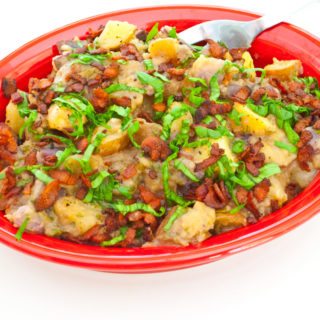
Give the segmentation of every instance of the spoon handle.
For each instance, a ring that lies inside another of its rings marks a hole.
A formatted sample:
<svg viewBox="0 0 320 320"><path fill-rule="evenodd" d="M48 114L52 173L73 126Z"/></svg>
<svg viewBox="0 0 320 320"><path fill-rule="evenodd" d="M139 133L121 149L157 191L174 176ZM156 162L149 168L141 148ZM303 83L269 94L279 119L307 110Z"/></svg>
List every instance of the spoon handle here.
<svg viewBox="0 0 320 320"><path fill-rule="evenodd" d="M266 15L254 21L258 24L260 29L257 33L257 34L284 21L301 11L301 10L306 8L316 3L320 3L320 0L310 0L312 1L308 1L302 5L300 4L292 9L290 8L289 12L284 15L283 13L281 14L276 15L272 14Z"/></svg>

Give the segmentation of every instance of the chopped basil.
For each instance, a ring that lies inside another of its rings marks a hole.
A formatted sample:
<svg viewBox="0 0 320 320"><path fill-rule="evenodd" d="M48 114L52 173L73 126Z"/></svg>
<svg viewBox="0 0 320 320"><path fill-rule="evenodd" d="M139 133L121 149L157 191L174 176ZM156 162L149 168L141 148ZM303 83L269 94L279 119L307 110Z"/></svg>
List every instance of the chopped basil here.
<svg viewBox="0 0 320 320"><path fill-rule="evenodd" d="M291 153L297 153L297 147L291 144L286 143L279 141L275 141L274 144L276 146L279 148L284 149Z"/></svg>
<svg viewBox="0 0 320 320"><path fill-rule="evenodd" d="M171 38L177 38L176 27L173 27L173 29L172 27L168 33L168 36Z"/></svg>
<svg viewBox="0 0 320 320"><path fill-rule="evenodd" d="M119 64L124 65L128 64L128 61L123 59L118 59L117 62Z"/></svg>
<svg viewBox="0 0 320 320"><path fill-rule="evenodd" d="M122 91L128 91L135 92L143 94L145 93L145 91L144 89L128 86L124 84L111 84L110 86L103 90L110 94L115 92Z"/></svg>
<svg viewBox="0 0 320 320"><path fill-rule="evenodd" d="M110 207L116 211L122 213L120 214L125 215L130 212L139 211L139 210L145 212L149 213L157 217L160 217L164 215L165 211L166 210L162 207L159 212L155 211L150 205L144 203L138 202L133 204L127 205L121 202L119 202L115 203L109 204L109 208Z"/></svg>
<svg viewBox="0 0 320 320"><path fill-rule="evenodd" d="M146 85L151 85L153 88L155 93L154 96L154 102L157 103L162 102L163 100L164 89L164 85L162 81L159 79L148 74L144 72L137 72L137 76L141 83L145 84Z"/></svg>
<svg viewBox="0 0 320 320"><path fill-rule="evenodd" d="M184 147L189 148L195 148L206 145L211 145L211 142L209 140L205 139L198 139L200 140L196 140L196 141L185 144Z"/></svg>
<svg viewBox="0 0 320 320"><path fill-rule="evenodd" d="M170 95L167 100L167 106L170 107L174 101L174 96L172 95Z"/></svg>
<svg viewBox="0 0 320 320"><path fill-rule="evenodd" d="M168 221L164 227L164 231L168 232L171 228L174 222L186 212L186 208L181 206L177 206L177 207L175 211L170 217L168 220Z"/></svg>
<svg viewBox="0 0 320 320"><path fill-rule="evenodd" d="M128 136L132 144L137 148L141 148L139 144L134 140L134 134L138 132L140 127L139 123L138 121L134 121L128 128L127 130Z"/></svg>
<svg viewBox="0 0 320 320"><path fill-rule="evenodd" d="M206 89L208 86L205 79L197 77L192 77L188 76L187 78L188 80L197 84L198 83L205 87Z"/></svg>
<svg viewBox="0 0 320 320"><path fill-rule="evenodd" d="M3 180L6 176L7 175L3 172L1 172L0 175L0 180Z"/></svg>
<svg viewBox="0 0 320 320"><path fill-rule="evenodd" d="M75 59L72 63L86 64L90 64L94 62L101 63L103 62L110 57L110 54L95 54L95 55L87 53L72 53L67 56L69 58Z"/></svg>
<svg viewBox="0 0 320 320"><path fill-rule="evenodd" d="M39 169L32 169L30 170L32 174L34 174L35 177L39 180L47 184L53 181L54 179L49 176Z"/></svg>
<svg viewBox="0 0 320 320"><path fill-rule="evenodd" d="M31 110L28 117L23 124L19 131L19 138L22 139L24 131L27 129L30 130L36 119L37 119L38 113L36 110Z"/></svg>
<svg viewBox="0 0 320 320"><path fill-rule="evenodd" d="M124 240L125 240L128 227L121 227L119 230L119 235L109 240L104 241L99 244L103 247L112 246Z"/></svg>
<svg viewBox="0 0 320 320"><path fill-rule="evenodd" d="M203 50L203 46L195 45L191 45L192 49L193 49L197 51L202 51Z"/></svg>
<svg viewBox="0 0 320 320"><path fill-rule="evenodd" d="M233 135L226 127L220 126L215 129L216 130L210 129L202 126L198 126L195 128L195 132L198 137L203 138L209 138L218 139L222 137L222 136L233 137Z"/></svg>
<svg viewBox="0 0 320 320"><path fill-rule="evenodd" d="M19 90L19 94L23 97L23 101L21 103L17 104L17 106L20 117L25 118L23 117L29 116L32 110L27 106L29 106L28 102L27 93Z"/></svg>
<svg viewBox="0 0 320 320"><path fill-rule="evenodd" d="M232 110L228 115L229 118L234 121L236 125L240 125L241 124L241 120L242 114L237 111L236 109L232 109Z"/></svg>
<svg viewBox="0 0 320 320"><path fill-rule="evenodd" d="M17 187L23 187L27 185L27 184L32 182L33 180L33 178L29 177L29 178L18 180L16 184ZM1 181L1 176L0 179Z"/></svg>
<svg viewBox="0 0 320 320"><path fill-rule="evenodd" d="M144 60L143 62L147 71L152 70L154 70L154 66L152 60L150 59L146 59L148 60Z"/></svg>
<svg viewBox="0 0 320 320"><path fill-rule="evenodd" d="M217 101L220 95L220 89L218 81L218 77L219 73L218 71L216 74L212 76L209 82L210 89L211 91L210 96L210 100L213 101Z"/></svg>
<svg viewBox="0 0 320 320"><path fill-rule="evenodd" d="M289 141L294 145L295 145L299 142L300 138L299 136L293 129L288 121L285 121L283 127Z"/></svg>
<svg viewBox="0 0 320 320"><path fill-rule="evenodd" d="M193 88L190 90L190 94L188 98L190 102L198 107L199 106L205 101L205 98L204 98L200 96L202 92L202 88L200 87L195 87L197 88Z"/></svg>
<svg viewBox="0 0 320 320"><path fill-rule="evenodd" d="M246 102L246 105L254 112L264 117L268 115L269 111L269 109L267 105L258 105L260 106L255 105L252 99L248 99Z"/></svg>
<svg viewBox="0 0 320 320"><path fill-rule="evenodd" d="M242 140L236 140L235 142L234 140L232 147L232 151L237 154L238 154L244 151L245 147L245 142Z"/></svg>
<svg viewBox="0 0 320 320"><path fill-rule="evenodd" d="M211 123L214 119L211 115L207 115L202 121L202 123L207 124L207 125Z"/></svg>
<svg viewBox="0 0 320 320"><path fill-rule="evenodd" d="M158 28L159 24L158 22L156 23L155 23L149 32L146 38L146 42L148 42L152 40L158 33L159 32Z"/></svg>
<svg viewBox="0 0 320 320"><path fill-rule="evenodd" d="M177 159L174 163L175 168L182 172L183 174L191 180L195 182L199 182L200 181L191 171L182 161Z"/></svg>
<svg viewBox="0 0 320 320"><path fill-rule="evenodd" d="M171 81L165 76L158 72L154 72L153 75L158 78L164 82L168 82L167 83Z"/></svg>
<svg viewBox="0 0 320 320"><path fill-rule="evenodd" d="M229 211L230 214L234 214L240 211L245 205L243 204L240 205L234 208Z"/></svg>
<svg viewBox="0 0 320 320"><path fill-rule="evenodd" d="M17 241L21 241L22 237L29 222L30 218L28 216L27 219L26 217L20 226L16 234L15 233L15 237Z"/></svg>

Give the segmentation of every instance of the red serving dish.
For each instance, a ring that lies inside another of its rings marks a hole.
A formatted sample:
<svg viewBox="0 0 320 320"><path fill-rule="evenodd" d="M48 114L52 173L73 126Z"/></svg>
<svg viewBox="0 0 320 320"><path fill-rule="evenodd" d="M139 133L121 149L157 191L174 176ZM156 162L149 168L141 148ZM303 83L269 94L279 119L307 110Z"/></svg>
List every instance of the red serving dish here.
<svg viewBox="0 0 320 320"><path fill-rule="evenodd" d="M25 234L20 242L16 241L14 236L17 231L5 217L0 212L0 241L13 248L36 257L50 261L94 270L123 273L140 273L165 271L185 268L211 262L258 245L273 239L289 231L309 219L320 210L320 174L315 179L302 193L283 208L264 218L256 224L213 237L196 246L180 247L132 248L104 248L82 245L56 239L41 235ZM207 20L218 19L250 20L259 17L254 14L225 8L198 6L170 6L162 7L142 8L108 13L80 21L51 32L28 43L11 54L0 62L0 82L3 77L12 77L17 79L18 87L26 90L29 77L45 77L51 70L51 59L56 53L55 44L60 40L70 39L77 35L84 35L89 27L96 28L110 19L128 21L142 27L150 28L156 20L163 25L177 26L178 31ZM299 59L303 62L305 76L314 76L320 79L320 41L311 35L293 26L286 24L282 24L261 34L254 42L250 50L258 67L271 62L273 57L280 59ZM8 102L0 91L0 120L4 121L5 107Z"/></svg>

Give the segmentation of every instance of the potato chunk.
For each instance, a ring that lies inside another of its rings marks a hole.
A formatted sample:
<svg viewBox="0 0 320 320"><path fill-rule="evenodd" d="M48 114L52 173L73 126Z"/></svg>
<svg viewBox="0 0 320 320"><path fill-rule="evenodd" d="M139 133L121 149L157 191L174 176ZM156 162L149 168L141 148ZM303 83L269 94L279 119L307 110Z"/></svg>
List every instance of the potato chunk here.
<svg viewBox="0 0 320 320"><path fill-rule="evenodd" d="M275 124L269 119L261 116L252 111L250 108L245 105L236 102L234 105L234 109L240 113L241 117L241 124L242 125L238 126L233 123L233 130L246 133L250 133L254 135L261 136L270 134L276 131L277 128Z"/></svg>
<svg viewBox="0 0 320 320"><path fill-rule="evenodd" d="M107 135L102 141L98 148L97 153L103 156L109 155L117 152L124 149L129 144L129 139L126 131L122 132L121 127L121 120L116 118L111 118L107 124L109 128L107 129L103 127L98 127L94 130L93 139L99 132L103 132Z"/></svg>
<svg viewBox="0 0 320 320"><path fill-rule="evenodd" d="M152 58L159 58L163 62L167 62L169 61L177 58L178 48L178 41L177 39L169 38L160 38L162 39L157 39L151 42L149 46L149 51Z"/></svg>
<svg viewBox="0 0 320 320"><path fill-rule="evenodd" d="M97 40L97 44L102 48L108 50L116 49L120 47L120 45L127 43L132 39L136 30L136 26L131 24L127 22L117 21L108 21L103 31Z"/></svg>
<svg viewBox="0 0 320 320"><path fill-rule="evenodd" d="M244 215L239 212L232 214L228 212L217 212L216 215L216 220L214 229L216 233L220 233L232 230L241 227L245 226L247 223L247 221Z"/></svg>
<svg viewBox="0 0 320 320"><path fill-rule="evenodd" d="M20 116L17 105L10 101L6 108L6 119L5 123L17 134L18 134L20 129L22 126L24 122L24 119Z"/></svg>
<svg viewBox="0 0 320 320"><path fill-rule="evenodd" d="M282 60L280 61L275 58L273 60L273 64L268 65L263 68L266 70L266 75L269 77L274 77L280 80L291 80L296 76L302 73L303 71L302 65L300 60Z"/></svg>
<svg viewBox="0 0 320 320"><path fill-rule="evenodd" d="M150 245L168 244L177 245L181 245L185 246L191 244L195 244L203 241L211 236L209 230L213 229L216 217L216 213L215 210L205 205L204 203L196 201L193 208L187 208L185 213L181 216L175 220L170 229L166 232L164 229L170 217L175 210L172 210L172 213L167 216L160 225L156 235L155 241Z"/></svg>
<svg viewBox="0 0 320 320"><path fill-rule="evenodd" d="M103 223L103 217L101 209L97 206L85 203L72 196L66 196L61 198L56 201L53 207L54 211L63 227L64 231L69 233L75 237L80 236L93 227L93 226L98 225Z"/></svg>

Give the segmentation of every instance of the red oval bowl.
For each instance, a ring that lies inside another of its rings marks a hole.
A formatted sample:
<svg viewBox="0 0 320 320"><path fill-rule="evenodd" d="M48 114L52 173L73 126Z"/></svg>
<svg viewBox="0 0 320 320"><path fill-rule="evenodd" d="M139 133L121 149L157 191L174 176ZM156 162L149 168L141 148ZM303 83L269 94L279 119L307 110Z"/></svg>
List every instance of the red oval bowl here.
<svg viewBox="0 0 320 320"><path fill-rule="evenodd" d="M264 218L256 224L213 237L196 246L180 247L132 248L104 248L81 245L52 238L41 235L24 234L22 241L17 242L14 237L17 230L0 213L0 241L13 248L36 257L59 263L96 270L123 273L137 273L167 271L199 265L220 259L273 239L296 227L317 213L320 207L320 174L315 179L302 193L283 208ZM47 34L23 46L0 62L0 80L4 77L12 77L17 79L18 87L22 89L26 89L29 78L33 76L38 77L45 77L51 70L51 59L56 53L55 43L60 40L70 39L77 35L84 35L89 27L95 28L111 19L125 20L143 27L150 27L156 21L165 24L177 26L178 31L207 20L218 19L250 20L259 17L255 14L223 8L198 6L172 6L165 7L141 8L104 14L74 23ZM261 34L254 42L250 50L258 67L271 62L273 57L280 59L298 58L303 62L305 75L320 77L319 40L297 28L286 24L282 24ZM4 121L5 107L8 102L0 91L0 120Z"/></svg>

